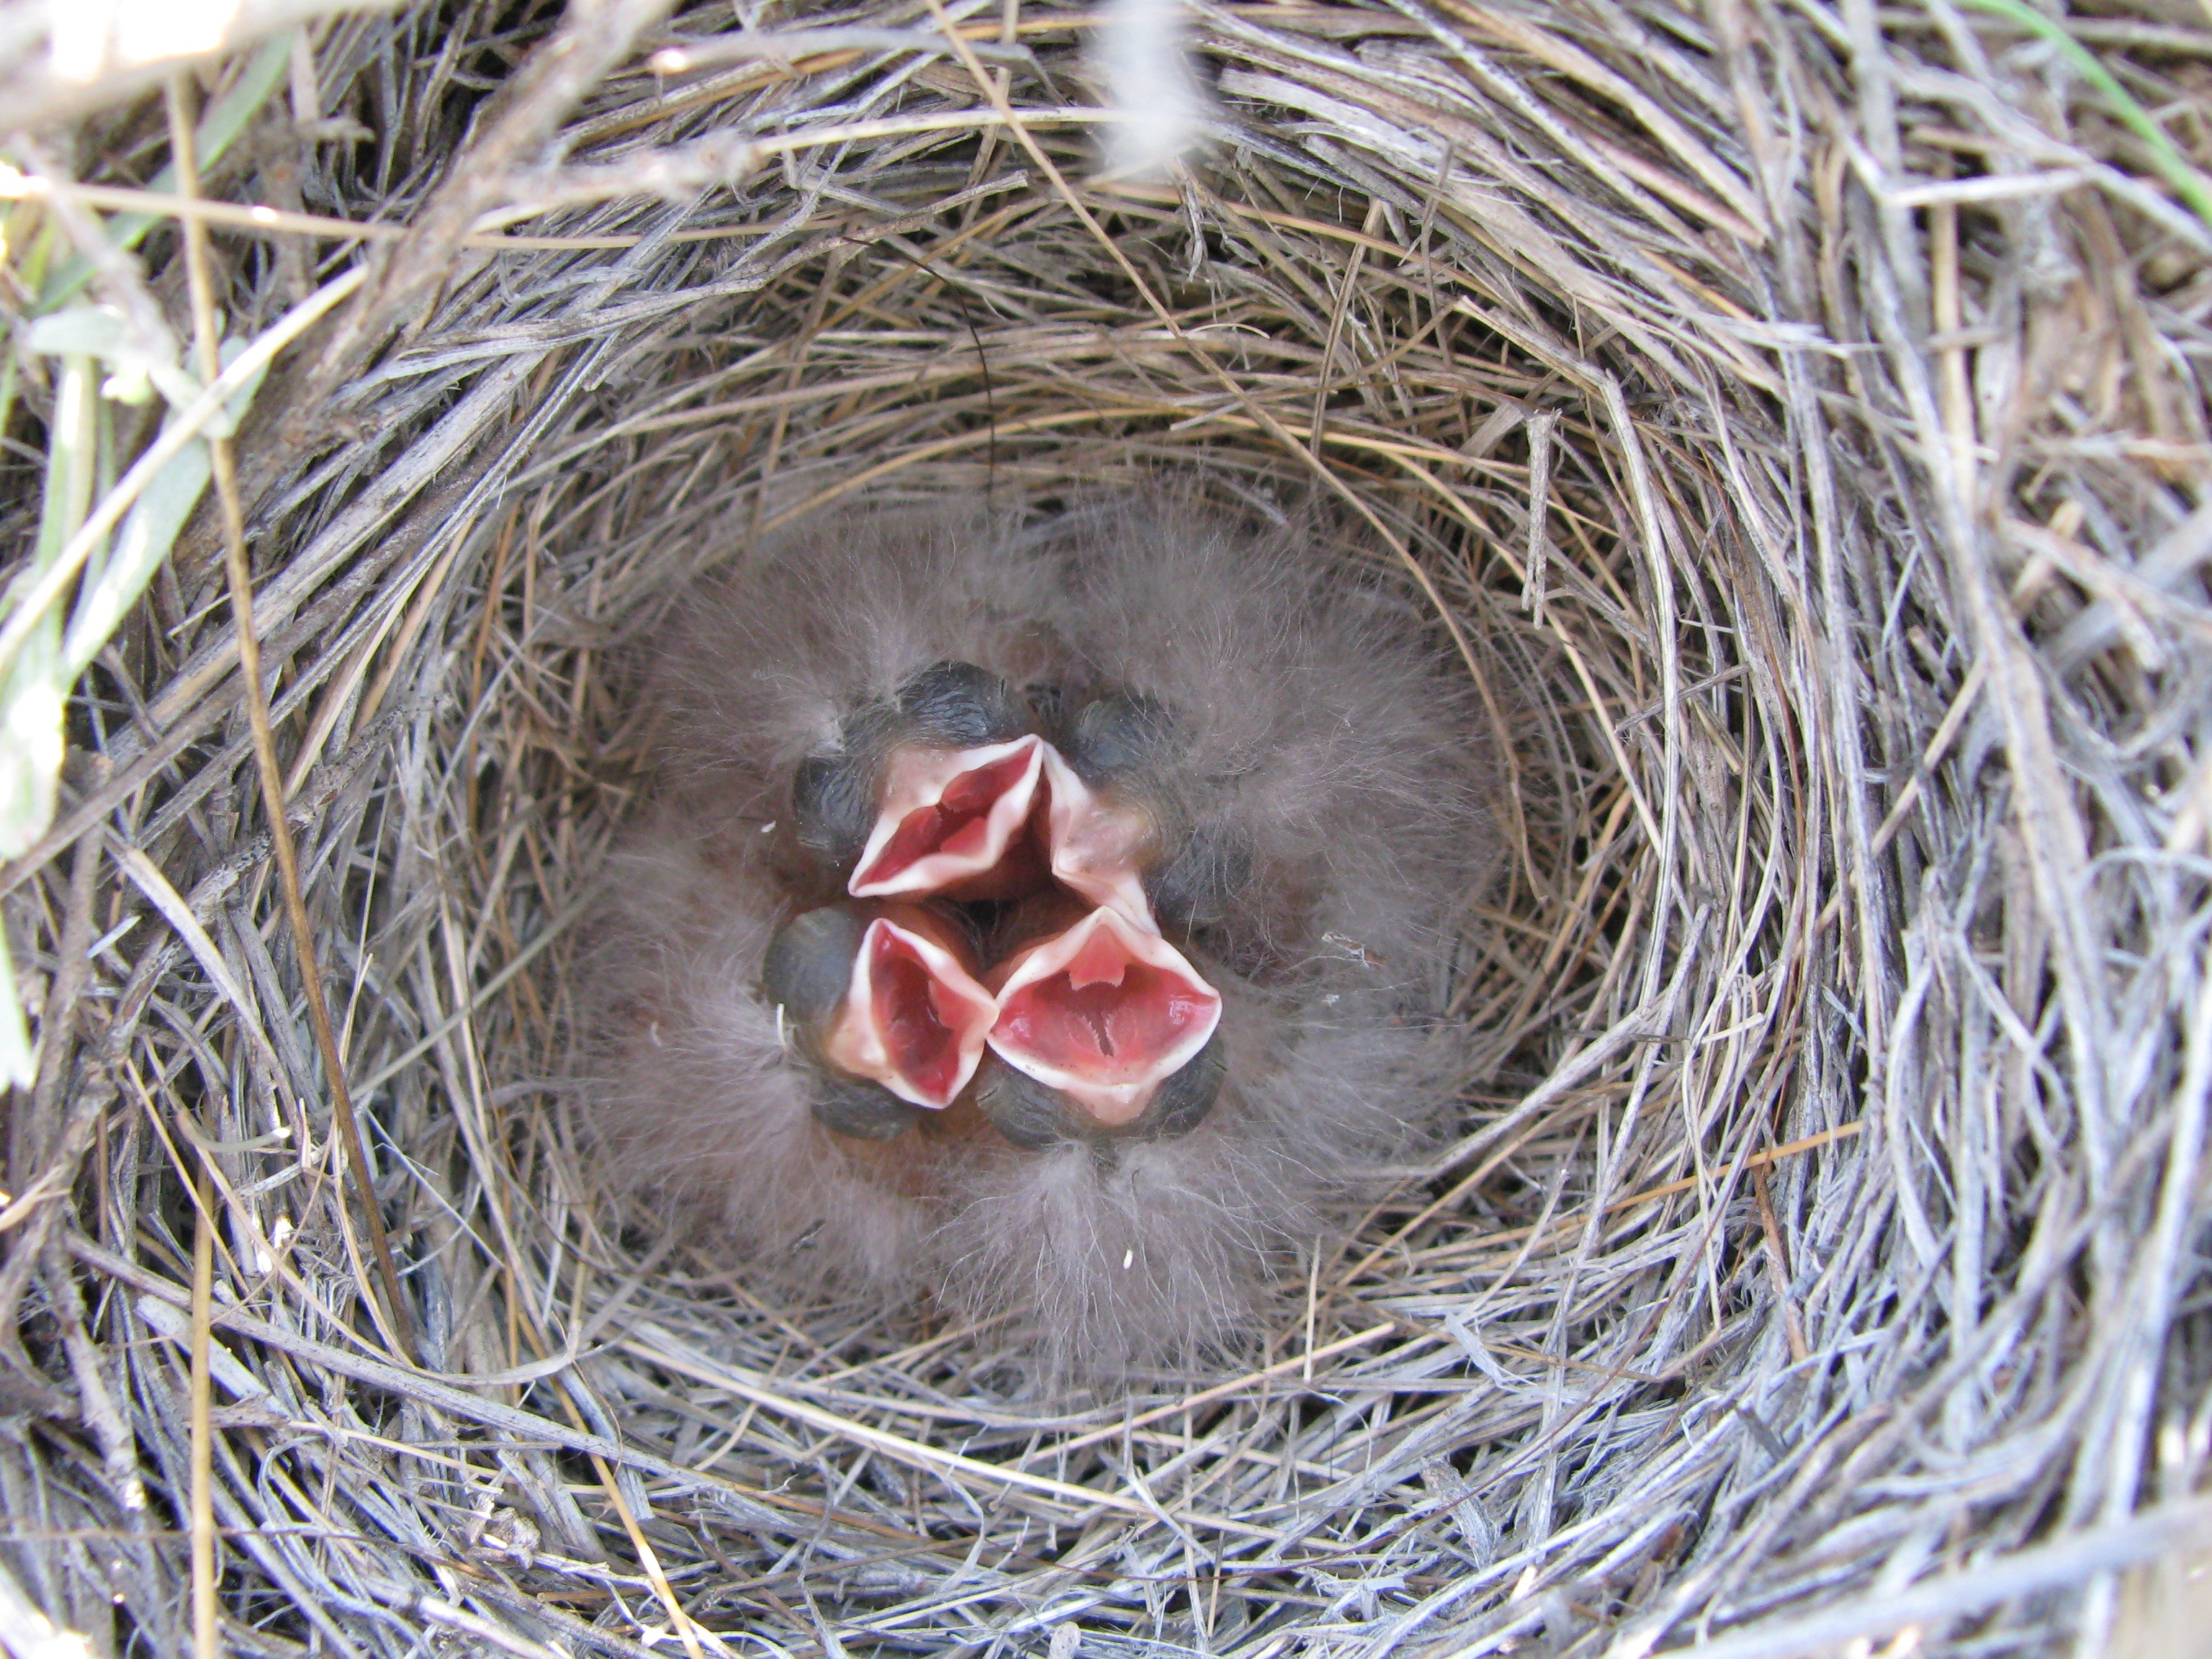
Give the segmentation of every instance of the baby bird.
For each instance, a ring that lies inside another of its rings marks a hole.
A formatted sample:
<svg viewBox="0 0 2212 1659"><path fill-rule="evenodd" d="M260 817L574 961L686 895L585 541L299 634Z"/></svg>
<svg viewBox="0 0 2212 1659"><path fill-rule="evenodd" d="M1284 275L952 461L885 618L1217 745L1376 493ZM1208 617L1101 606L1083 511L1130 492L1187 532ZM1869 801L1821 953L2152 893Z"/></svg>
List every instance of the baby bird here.
<svg viewBox="0 0 2212 1659"><path fill-rule="evenodd" d="M1455 1045L1440 1023L1465 910L1489 869L1491 770L1471 705L1417 612L1286 531L1261 537L1198 509L1121 503L1030 528L950 517L862 515L753 553L727 582L686 597L643 691L653 739L653 811L627 842L599 932L597 1120L620 1176L707 1204L770 1272L788 1262L812 1280L929 1289L957 1316L1016 1315L1048 1382L1199 1363L1246 1342L1266 1316L1271 1282L1357 1184L1358 1168L1427 1133L1452 1096Z"/></svg>
<svg viewBox="0 0 2212 1659"><path fill-rule="evenodd" d="M1029 730L1032 717L1014 689L984 668L966 661L937 661L907 677L884 703L859 705L842 727L836 750L801 760L793 782L794 828L799 841L847 879L848 891L860 897L925 893L957 900L1013 897L1042 882L1027 830L1042 764L1043 744Z"/></svg>
<svg viewBox="0 0 2212 1659"><path fill-rule="evenodd" d="M805 1054L805 1043L761 988L764 968L790 906L762 860L731 854L725 838L664 805L634 829L617 854L584 972L592 999L589 1103L597 1140L618 1184L653 1193L721 1226L744 1247L750 1268L764 1278L875 1289L909 1282L934 1218L922 1171L883 1139L887 1118L894 1133L939 1116L864 1079L838 1079Z"/></svg>
<svg viewBox="0 0 2212 1659"><path fill-rule="evenodd" d="M1063 658L1049 624L1049 571L953 517L884 514L836 520L752 551L729 575L690 590L635 656L651 808L620 845L591 934L587 1101L611 1180L684 1203L720 1224L767 1277L880 1291L916 1285L924 1271L939 1146L985 1128L964 1099L997 1006L980 983L971 922L926 892L972 876L981 889L1030 809L1022 798L994 816L998 796L1023 784L991 769L1012 742L1019 772L1041 767L1016 688L1055 677ZM871 842L888 804L899 809L896 833Z"/></svg>
<svg viewBox="0 0 2212 1659"><path fill-rule="evenodd" d="M761 972L761 992L775 1010L780 1038L823 1073L814 1104L816 1117L834 1132L870 1139L890 1139L916 1121L918 1109L941 1111L953 1104L972 1079L999 1012L997 999L975 979L975 957L960 919L917 905L879 902L826 906L794 917L770 939Z"/></svg>
<svg viewBox="0 0 2212 1659"><path fill-rule="evenodd" d="M1157 931L1107 904L1091 908L1063 890L1038 896L1018 911L986 982L997 995L997 1012L988 1039L994 1058L978 1085L977 1103L988 1121L1014 1146L1036 1150L1071 1141L1134 1134L1150 1138L1188 1133L1211 1109L1219 1085L1221 997Z"/></svg>
<svg viewBox="0 0 2212 1659"><path fill-rule="evenodd" d="M1026 1308L1035 1346L1053 1375L1109 1376L1135 1367L1198 1361L1246 1341L1265 1316L1272 1279L1315 1239L1366 1165L1428 1133L1452 1097L1456 1046L1441 1023L1465 912L1492 867L1494 775L1470 686L1452 676L1418 613L1285 531L1260 537L1200 511L1127 504L1075 516L1037 549L1050 563L1066 664L1046 721L1048 861L1062 889L1133 922L1146 915L1220 1004L1215 1034L1133 1135L1073 1109L1065 1082L983 1062L977 1101L1000 1133L944 1165L945 1216L933 1238L945 1300L973 1317Z"/></svg>

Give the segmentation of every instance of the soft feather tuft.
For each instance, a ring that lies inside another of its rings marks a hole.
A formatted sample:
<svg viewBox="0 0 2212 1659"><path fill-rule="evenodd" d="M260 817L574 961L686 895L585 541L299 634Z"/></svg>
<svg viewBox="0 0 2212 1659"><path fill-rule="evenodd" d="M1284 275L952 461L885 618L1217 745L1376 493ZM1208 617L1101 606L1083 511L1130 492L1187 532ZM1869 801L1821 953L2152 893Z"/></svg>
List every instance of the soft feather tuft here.
<svg viewBox="0 0 2212 1659"><path fill-rule="evenodd" d="M879 1288L910 1282L930 1214L909 1162L880 1146L831 1135L813 1119L808 1077L780 1040L776 1015L758 990L762 963L780 915L776 886L757 861L733 860L665 810L635 832L615 860L586 975L595 994L592 1102L598 1137L617 1185L653 1192L714 1220L747 1249L749 1268L768 1278Z"/></svg>
<svg viewBox="0 0 2212 1659"><path fill-rule="evenodd" d="M697 1205L750 1249L763 1272L902 1292L929 1286L959 1316L1017 1315L1051 1380L1100 1379L1241 1352L1266 1323L1274 1286L1367 1186L1363 1173L1428 1136L1452 1101L1462 1044L1443 1015L1468 909L1488 874L1496 842L1480 710L1416 612L1384 586L1353 580L1317 534L1250 532L1173 500L1096 505L1029 528L946 515L862 515L772 545L686 604L646 678L657 805L618 857L598 949L598 1121L617 1177ZM963 1106L885 1146L830 1136L811 1116L807 1073L782 1047L757 981L772 929L823 896L822 878L785 839L793 769L835 746L855 708L887 699L917 670L945 660L971 661L1036 694L1048 726L1103 695L1131 695L1163 711L1173 737L1149 773L1195 836L1213 837L1223 901L1172 938L1224 996L1225 1078L1213 1113L1187 1135L1016 1150Z"/></svg>
<svg viewBox="0 0 2212 1659"><path fill-rule="evenodd" d="M836 750L843 724L864 705L886 703L916 672L948 659L975 664L1019 686L1055 672L1060 658L1048 622L1051 571L1038 562L1010 556L987 522L962 515L921 513L845 516L771 543L723 581L707 585L682 609L664 638L652 641L646 697L654 714L652 763L659 794L702 824L788 825L793 773L802 758Z"/></svg>
<svg viewBox="0 0 2212 1659"><path fill-rule="evenodd" d="M971 1317L1027 1307L1035 1343L1054 1375L1106 1376L1152 1364L1197 1363L1245 1347L1264 1321L1273 1282L1334 1224L1331 1212L1362 1190L1364 1170L1420 1141L1451 1104L1463 1045L1442 1017L1467 912L1495 866L1494 775L1475 697L1452 678L1419 619L1384 588L1359 583L1293 530L1256 538L1237 524L1186 507L1119 503L1078 514L1036 544L1060 571L1057 618L1070 653L1068 706L1107 691L1134 692L1161 705L1177 731L1166 784L1206 824L1241 836L1249 858L1227 920L1196 929L1193 960L1224 995L1229 1064L1220 1103L1199 1130L1177 1140L978 1159L946 1170L951 1215L934 1237L948 1300Z"/></svg>
<svg viewBox="0 0 2212 1659"><path fill-rule="evenodd" d="M1289 527L1257 538L1227 520L1187 509L1122 505L1080 517L1056 548L1073 682L1137 692L1165 706L1181 737L1171 786L1207 821L1232 829L1250 854L1239 920L1206 944L1241 964L1294 978L1321 957L1358 959L1417 1003L1437 996L1472 900L1495 864L1497 771L1478 697L1449 667L1403 599L1316 551L1321 535Z"/></svg>
<svg viewBox="0 0 2212 1659"><path fill-rule="evenodd" d="M1112 0L1092 44L1091 60L1113 117L1102 136L1108 167L1115 174L1134 180L1165 178L1202 135L1209 106L1186 40L1187 21L1183 0Z"/></svg>
<svg viewBox="0 0 2212 1659"><path fill-rule="evenodd" d="M1247 1351L1267 1322L1276 1283L1318 1239L1340 1226L1337 1206L1363 1187L1376 1158L1402 1146L1447 1098L1456 1045L1413 1024L1391 1020L1371 993L1346 986L1334 1007L1312 994L1264 994L1209 969L1230 1003L1222 1028L1230 1058L1220 1102L1197 1130L1179 1139L1066 1146L1037 1155L992 1146L944 1168L947 1217L930 1242L945 1302L964 1318L1017 1313L1048 1387L1073 1380L1109 1381L1145 1369L1196 1369Z"/></svg>
<svg viewBox="0 0 2212 1659"><path fill-rule="evenodd" d="M814 1078L780 1041L775 1014L758 985L773 931L798 911L840 895L836 883L796 846L791 828L791 776L801 758L836 749L842 724L862 706L886 700L917 671L948 659L974 662L1018 683L1055 669L1041 567L1007 558L982 525L955 515L878 514L838 519L765 544L726 577L702 583L633 659L647 730L650 811L615 857L592 937L592 1115L616 1184L666 1195L719 1222L769 1275L878 1289L914 1284L921 1237L930 1224L928 1164L905 1139L888 1147L830 1134L811 1115Z"/></svg>

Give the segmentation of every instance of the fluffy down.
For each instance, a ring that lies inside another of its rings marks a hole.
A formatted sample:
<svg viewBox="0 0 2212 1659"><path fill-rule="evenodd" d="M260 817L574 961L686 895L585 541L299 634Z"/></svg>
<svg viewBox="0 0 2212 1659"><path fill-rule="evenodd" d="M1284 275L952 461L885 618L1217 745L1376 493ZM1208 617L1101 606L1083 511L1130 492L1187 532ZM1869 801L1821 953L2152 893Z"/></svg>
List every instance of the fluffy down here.
<svg viewBox="0 0 2212 1659"><path fill-rule="evenodd" d="M830 1133L811 1109L817 1084L780 1039L776 1014L758 989L763 957L780 917L778 888L758 861L734 856L672 811L661 811L634 833L617 856L587 969L596 1001L592 1103L598 1139L617 1184L652 1191L717 1223L745 1248L748 1269L767 1278L868 1288L908 1282L932 1218L917 1163L881 1144Z"/></svg>
<svg viewBox="0 0 2212 1659"><path fill-rule="evenodd" d="M1063 720L1074 720L1085 697L1133 694L1157 708L1168 733L1144 769L1192 840L1163 923L1184 908L1200 945L1263 979L1295 982L1326 957L1364 961L1377 981L1434 1007L1470 901L1494 864L1497 777L1480 708L1462 672L1452 673L1407 603L1393 591L1365 583L1292 528L1255 538L1217 517L1125 504L1080 514L1051 547L1068 651Z"/></svg>
<svg viewBox="0 0 2212 1659"><path fill-rule="evenodd" d="M769 938L794 915L842 896L839 881L791 833L793 778L803 759L836 752L857 710L883 704L921 671L946 661L974 662L1018 685L1057 669L1042 593L1048 570L1013 562L970 522L944 515L856 515L753 549L733 570L679 595L665 623L630 653L647 742L648 813L625 837L608 873L587 970L587 1102L611 1182L692 1207L744 1245L754 1271L805 1283L895 1291L915 1284L922 1238L941 1212L929 1209L931 1155L915 1156L916 1133L884 1146L827 1131L813 1109L826 1096L823 1076L793 1052L759 984Z"/></svg>
<svg viewBox="0 0 2212 1659"><path fill-rule="evenodd" d="M1373 992L1332 972L1298 993L1259 989L1202 963L1227 1002L1220 1032L1228 1060L1218 1103L1197 1129L1180 1138L1064 1144L1042 1152L1017 1152L993 1138L943 1168L947 1217L931 1240L944 1301L967 1318L1018 1311L1047 1383L1111 1381L1148 1368L1194 1368L1249 1348L1268 1309L1270 1284L1333 1225L1329 1206L1358 1187L1358 1164L1406 1140L1444 1099L1451 1046L1389 1021ZM1318 985L1331 979L1345 987L1333 1007Z"/></svg>
<svg viewBox="0 0 2212 1659"><path fill-rule="evenodd" d="M757 837L771 855L770 877L818 902L842 891L795 842L792 785L801 763L839 751L859 710L887 704L922 671L944 663L973 664L1019 688L1054 679L1062 658L1050 623L1052 570L1042 562L1014 556L977 520L949 514L880 514L836 519L752 552L728 580L701 585L678 606L664 636L653 640L644 690L655 797L708 835Z"/></svg>
<svg viewBox="0 0 2212 1659"><path fill-rule="evenodd" d="M859 515L752 552L732 578L684 596L652 653L640 705L651 732L653 808L618 857L597 948L595 1119L616 1179L699 1206L748 1249L762 1273L936 1295L954 1317L1015 1315L1048 1378L1096 1381L1242 1351L1267 1319L1271 1290L1363 1186L1362 1171L1429 1134L1453 1095L1460 1050L1441 1014L1468 909L1494 861L1493 792L1479 708L1416 610L1292 530L1263 536L1186 507L1118 503L1026 526L946 516ZM971 662L1006 680L1034 708L1039 729L1148 830L1146 896L1166 937L1223 995L1220 1095L1211 1114L1016 1146L966 1100L885 1144L828 1133L811 1109L807 1066L783 1046L757 982L767 940L780 922L839 896L838 877L790 834L794 772L850 739L854 709L886 702L924 668Z"/></svg>
<svg viewBox="0 0 2212 1659"><path fill-rule="evenodd" d="M1058 717L1065 728L1090 697L1132 696L1158 713L1169 738L1148 744L1136 784L1183 838L1180 858L1155 876L1156 907L1224 999L1227 1067L1216 1109L1188 1136L1017 1153L997 1148L946 1167L948 1215L933 1238L947 1299L971 1317L1028 1307L1036 1347L1056 1375L1100 1376L1150 1365L1196 1363L1243 1346L1265 1316L1269 1286L1328 1225L1328 1210L1358 1188L1361 1168L1420 1139L1450 1102L1458 1046L1439 1021L1466 911L1494 864L1492 775L1473 698L1450 675L1417 617L1387 592L1363 587L1289 532L1261 539L1201 514L1121 506L1082 514L1038 548L1055 566L1056 617L1071 653Z"/></svg>

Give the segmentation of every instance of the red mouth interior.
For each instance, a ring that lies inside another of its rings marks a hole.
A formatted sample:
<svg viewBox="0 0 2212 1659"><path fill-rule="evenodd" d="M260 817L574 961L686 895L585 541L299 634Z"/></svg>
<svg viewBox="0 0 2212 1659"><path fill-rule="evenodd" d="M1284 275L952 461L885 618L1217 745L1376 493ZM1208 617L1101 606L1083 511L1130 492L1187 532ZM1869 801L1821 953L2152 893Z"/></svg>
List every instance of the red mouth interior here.
<svg viewBox="0 0 2212 1659"><path fill-rule="evenodd" d="M997 800L1018 782L1030 764L1028 754L1020 750L958 775L946 787L937 804L918 808L906 815L869 868L856 881L866 885L891 880L921 859L939 854L973 858L981 853L988 836L988 817Z"/></svg>
<svg viewBox="0 0 2212 1659"><path fill-rule="evenodd" d="M1185 977L1134 960L1106 929L1100 928L1062 970L1019 989L1003 1002L994 1036L1052 1068L1102 1081L1143 1078L1205 1017L1210 1004Z"/></svg>
<svg viewBox="0 0 2212 1659"><path fill-rule="evenodd" d="M958 1025L969 1011L963 1000L943 985L909 941L890 927L878 927L871 947L870 979L872 1015L886 1051L902 1077L934 1103L948 1103L961 1081L962 1060Z"/></svg>

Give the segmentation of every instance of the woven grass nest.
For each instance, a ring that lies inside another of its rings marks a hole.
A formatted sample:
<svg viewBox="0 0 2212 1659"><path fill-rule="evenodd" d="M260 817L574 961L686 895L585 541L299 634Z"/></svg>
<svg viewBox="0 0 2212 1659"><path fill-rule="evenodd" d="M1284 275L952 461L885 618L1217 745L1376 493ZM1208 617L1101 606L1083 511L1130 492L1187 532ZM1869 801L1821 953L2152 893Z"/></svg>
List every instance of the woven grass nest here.
<svg viewBox="0 0 2212 1659"><path fill-rule="evenodd" d="M1194 6L1203 142L1151 184L1101 172L1093 12L1029 0L721 9L581 0L331 15L200 56L164 95L158 62L75 84L30 48L0 83L10 356L0 519L19 581L0 646L19 691L106 568L55 565L155 436L161 402L120 402L131 351L200 373L220 332L271 365L234 436L173 443L216 471L143 598L85 641L55 801L4 869L7 931L36 1059L10 1096L0 1241L0 1644L12 1653L1413 1656L2197 1652L2212 1417L2203 1133L2212 1075L2212 645L2206 19L2184 6L2061 17L2014 5L1440 0ZM1244 1369L1047 1399L991 1329L760 1288L713 1246L607 1190L569 1110L579 918L635 794L617 672L683 585L775 528L862 503L984 502L1007 515L1169 477L1253 521L1310 513L1343 556L1403 590L1489 699L1520 803L1455 1001L1477 1043L1448 1137L1282 1280L1278 1329ZM235 544L250 562L264 720L225 589ZM334 1093L293 923L308 936L345 1096Z"/></svg>

